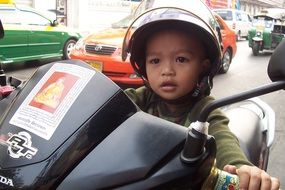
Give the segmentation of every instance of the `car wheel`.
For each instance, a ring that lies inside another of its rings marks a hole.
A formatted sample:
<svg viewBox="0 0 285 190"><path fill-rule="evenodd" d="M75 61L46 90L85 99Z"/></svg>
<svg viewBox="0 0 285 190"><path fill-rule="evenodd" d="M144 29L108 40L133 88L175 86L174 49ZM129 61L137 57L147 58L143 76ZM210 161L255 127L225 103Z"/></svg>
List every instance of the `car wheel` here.
<svg viewBox="0 0 285 190"><path fill-rule="evenodd" d="M222 60L221 68L220 69L220 73L226 73L229 69L232 59L232 55L230 49L227 49L223 55Z"/></svg>
<svg viewBox="0 0 285 190"><path fill-rule="evenodd" d="M70 56L71 52L75 45L77 41L74 39L70 39L66 41L64 46L63 53L63 59L70 59Z"/></svg>
<svg viewBox="0 0 285 190"><path fill-rule="evenodd" d="M260 47L259 43L253 42L252 49L253 55L256 56L260 53L259 52Z"/></svg>

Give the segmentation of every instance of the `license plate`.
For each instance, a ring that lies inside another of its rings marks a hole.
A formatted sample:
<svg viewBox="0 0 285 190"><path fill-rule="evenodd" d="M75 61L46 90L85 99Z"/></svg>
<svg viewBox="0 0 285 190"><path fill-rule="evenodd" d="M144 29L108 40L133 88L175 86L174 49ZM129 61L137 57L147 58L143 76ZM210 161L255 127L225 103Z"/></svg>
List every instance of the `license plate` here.
<svg viewBox="0 0 285 190"><path fill-rule="evenodd" d="M90 61L89 63L92 67L101 72L102 72L103 67L103 63L101 62L94 61Z"/></svg>

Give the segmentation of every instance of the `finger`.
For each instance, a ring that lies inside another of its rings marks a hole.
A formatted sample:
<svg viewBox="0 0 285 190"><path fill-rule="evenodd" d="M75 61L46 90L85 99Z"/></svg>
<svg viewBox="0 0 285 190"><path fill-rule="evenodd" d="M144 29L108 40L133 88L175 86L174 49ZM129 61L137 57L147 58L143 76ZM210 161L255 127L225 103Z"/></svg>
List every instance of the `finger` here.
<svg viewBox="0 0 285 190"><path fill-rule="evenodd" d="M240 181L239 186L240 189L248 189L250 180L250 168L245 166L240 167L242 168L237 169L237 174L239 178Z"/></svg>
<svg viewBox="0 0 285 190"><path fill-rule="evenodd" d="M231 165L228 165L224 166L223 170L229 173L233 174L237 174L236 171L237 170L236 166Z"/></svg>
<svg viewBox="0 0 285 190"><path fill-rule="evenodd" d="M257 190L261 189L261 173L264 172L264 171L256 167L251 167L250 174L250 180L249 184L248 189L253 190Z"/></svg>
<svg viewBox="0 0 285 190"><path fill-rule="evenodd" d="M279 190L280 186L280 182L277 178L273 177L271 177L271 190Z"/></svg>
<svg viewBox="0 0 285 190"><path fill-rule="evenodd" d="M271 184L272 186L271 179L271 178L269 174L264 171L262 171L261 174L261 185L260 190L267 190L271 189Z"/></svg>

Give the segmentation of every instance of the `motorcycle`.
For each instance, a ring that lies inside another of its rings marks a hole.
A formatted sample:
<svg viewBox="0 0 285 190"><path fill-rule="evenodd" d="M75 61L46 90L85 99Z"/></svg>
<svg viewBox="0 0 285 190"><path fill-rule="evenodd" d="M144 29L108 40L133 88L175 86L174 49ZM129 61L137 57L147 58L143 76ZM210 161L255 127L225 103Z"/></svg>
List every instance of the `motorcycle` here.
<svg viewBox="0 0 285 190"><path fill-rule="evenodd" d="M215 165L216 146L214 138L206 133L207 129L206 119L209 113L214 109L221 107L230 118L230 127L240 140L241 145L249 159L260 168L266 169L268 161L269 150L274 138L274 111L266 104L255 97L285 88L285 68L283 62L284 58L285 42L283 41L274 52L269 62L268 71L269 76L273 82L241 93L224 98L215 100L204 108L197 121L193 123L187 128L161 119L143 112L130 100L123 90L101 73L95 70L85 63L78 60L69 60L54 62L40 67L27 82L14 83L12 78L4 86L11 86L13 90L3 96L0 102L1 113L0 117L0 189L150 189L224 189L225 187L238 188L238 177L217 169Z"/></svg>

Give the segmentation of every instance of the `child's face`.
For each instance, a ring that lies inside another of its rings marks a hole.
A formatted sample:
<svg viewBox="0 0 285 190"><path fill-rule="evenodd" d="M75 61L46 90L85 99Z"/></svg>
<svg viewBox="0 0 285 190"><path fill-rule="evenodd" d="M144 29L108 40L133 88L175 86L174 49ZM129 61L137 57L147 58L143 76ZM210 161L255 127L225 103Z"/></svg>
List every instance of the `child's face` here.
<svg viewBox="0 0 285 190"><path fill-rule="evenodd" d="M196 38L191 36L191 34L187 34L183 32L172 30L164 30L153 35L148 41L146 47L146 72L149 83L154 92L163 98L169 100L174 100L183 96L191 92L197 84L200 73L209 67L210 63L209 59L205 59L204 50L202 44Z"/></svg>

